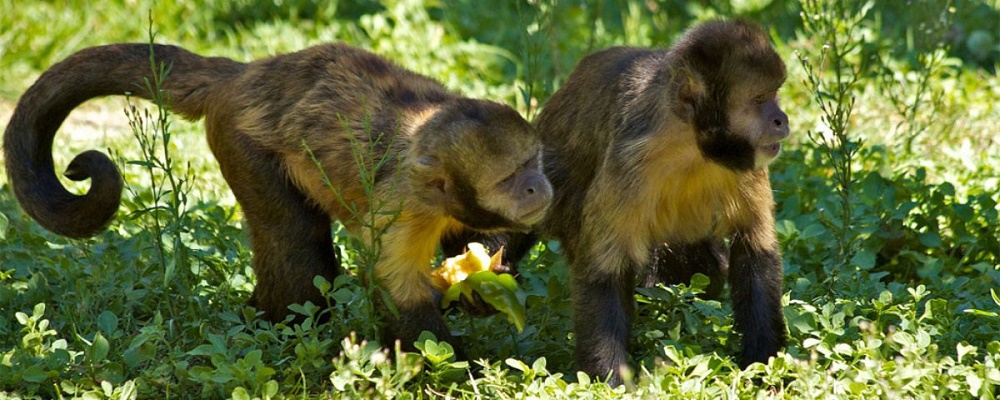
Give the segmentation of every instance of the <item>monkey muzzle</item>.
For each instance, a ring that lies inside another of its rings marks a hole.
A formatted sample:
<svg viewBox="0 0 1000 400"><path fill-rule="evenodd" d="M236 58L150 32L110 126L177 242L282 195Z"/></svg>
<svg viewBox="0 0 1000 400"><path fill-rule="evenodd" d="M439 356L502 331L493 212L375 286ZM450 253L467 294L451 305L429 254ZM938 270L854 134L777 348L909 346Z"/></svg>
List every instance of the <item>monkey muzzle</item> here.
<svg viewBox="0 0 1000 400"><path fill-rule="evenodd" d="M553 190L549 181L544 176L540 176L531 180L525 189L521 211L517 218L518 222L527 225L533 225L541 221L545 216L552 201L553 195Z"/></svg>

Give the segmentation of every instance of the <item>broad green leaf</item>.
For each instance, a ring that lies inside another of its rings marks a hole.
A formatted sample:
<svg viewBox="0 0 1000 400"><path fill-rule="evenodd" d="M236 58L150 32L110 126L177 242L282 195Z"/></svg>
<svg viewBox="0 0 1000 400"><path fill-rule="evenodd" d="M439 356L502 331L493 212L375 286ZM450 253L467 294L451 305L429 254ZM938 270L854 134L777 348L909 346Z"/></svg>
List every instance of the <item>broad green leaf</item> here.
<svg viewBox="0 0 1000 400"><path fill-rule="evenodd" d="M150 342L143 341L137 345L134 344L124 352L123 357L126 366L132 368L143 362L151 360L156 357L156 346Z"/></svg>
<svg viewBox="0 0 1000 400"><path fill-rule="evenodd" d="M442 298L441 306L446 307L462 295L469 299L473 299L473 293L478 293L482 299L499 311L507 315L508 321L515 325L518 331L522 332L526 323L526 313L523 305L518 300L516 293L518 289L516 281L510 274L497 274L491 271L482 271L471 274L466 280L451 285Z"/></svg>
<svg viewBox="0 0 1000 400"><path fill-rule="evenodd" d="M974 396L979 394L982 383L982 379L975 374L966 374L966 381L969 386L969 393Z"/></svg>
<svg viewBox="0 0 1000 400"><path fill-rule="evenodd" d="M793 332L799 332L803 333L810 332L816 329L816 323L814 315L806 311L806 312L796 308L789 307L785 309L785 314L789 328L793 329Z"/></svg>
<svg viewBox="0 0 1000 400"><path fill-rule="evenodd" d="M926 232L920 234L918 238L921 243L925 246L931 248L938 248L942 246L942 242L941 238L939 234L935 232Z"/></svg>
<svg viewBox="0 0 1000 400"><path fill-rule="evenodd" d="M973 208L967 204L956 203L952 205L952 208L955 213L961 220L966 222L971 221L975 218L975 212Z"/></svg>
<svg viewBox="0 0 1000 400"><path fill-rule="evenodd" d="M428 339L421 342L422 343L421 349L424 356L431 364L438 365L446 363L454 358L454 348L448 343L443 341L439 342L432 339Z"/></svg>
<svg viewBox="0 0 1000 400"><path fill-rule="evenodd" d="M506 364L512 368L516 369L516 370L524 372L530 370L527 364L522 361L518 359L513 358L509 358L505 360L505 364Z"/></svg>
<svg viewBox="0 0 1000 400"><path fill-rule="evenodd" d="M110 336L112 334L117 330L119 319L114 313L108 310L105 310L99 315L98 320L98 325L104 333Z"/></svg>
<svg viewBox="0 0 1000 400"><path fill-rule="evenodd" d="M29 382L39 383L44 382L47 377L46 372L39 366L31 366L26 369L21 375L23 380Z"/></svg>
<svg viewBox="0 0 1000 400"><path fill-rule="evenodd" d="M265 399L274 397L278 394L279 386L277 382L273 380L268 380L263 386L262 391Z"/></svg>
<svg viewBox="0 0 1000 400"><path fill-rule="evenodd" d="M231 398L235 400L251 400L251 397L246 389L242 387L238 387L233 390Z"/></svg>
<svg viewBox="0 0 1000 400"><path fill-rule="evenodd" d="M964 357L968 355L973 356L977 355L977 347L963 342L964 343L958 343L956 346L957 351L956 352L958 360L961 363Z"/></svg>
<svg viewBox="0 0 1000 400"><path fill-rule="evenodd" d="M27 314L23 312L17 312L16 311L15 316L18 322L22 325L27 325L29 321L29 318Z"/></svg>
<svg viewBox="0 0 1000 400"><path fill-rule="evenodd" d="M547 362L545 357L540 357L533 362L531 369L537 372L543 371L547 371L546 368Z"/></svg>
<svg viewBox="0 0 1000 400"><path fill-rule="evenodd" d="M823 235L826 230L821 224L816 223L808 226L800 233L800 239L804 240L814 238Z"/></svg>
<svg viewBox="0 0 1000 400"><path fill-rule="evenodd" d="M775 229L777 234L782 237L790 237L792 234L797 233L797 229L795 225L794 221L788 219L784 219L779 221L775 224Z"/></svg>
<svg viewBox="0 0 1000 400"><path fill-rule="evenodd" d="M353 292L349 289L345 288L342 288L335 291L332 296L333 300L337 303L342 304L347 304L355 297Z"/></svg>
<svg viewBox="0 0 1000 400"><path fill-rule="evenodd" d="M508 274L503 274L497 275L490 271L484 271L471 275L467 281L473 285L473 290L479 293L483 300L490 304L499 311L507 315L508 321L514 324L519 333L523 331L526 320L526 313L524 307L518 300L516 294L517 287L516 282L512 276Z"/></svg>
<svg viewBox="0 0 1000 400"><path fill-rule="evenodd" d="M313 279L313 285L319 290L321 294L325 294L329 292L331 288L331 284L323 276L317 275Z"/></svg>
<svg viewBox="0 0 1000 400"><path fill-rule="evenodd" d="M855 265L864 270L870 269L874 267L876 263L876 253L868 249L859 249L853 257L852 261Z"/></svg>
<svg viewBox="0 0 1000 400"><path fill-rule="evenodd" d="M108 342L104 336L99 332L98 332L89 348L86 351L86 359L90 364L98 363L104 360L109 352L110 347Z"/></svg>
<svg viewBox="0 0 1000 400"><path fill-rule="evenodd" d="M690 286L692 289L696 289L703 292L707 288L711 282L711 278L701 273L695 273L690 280Z"/></svg>

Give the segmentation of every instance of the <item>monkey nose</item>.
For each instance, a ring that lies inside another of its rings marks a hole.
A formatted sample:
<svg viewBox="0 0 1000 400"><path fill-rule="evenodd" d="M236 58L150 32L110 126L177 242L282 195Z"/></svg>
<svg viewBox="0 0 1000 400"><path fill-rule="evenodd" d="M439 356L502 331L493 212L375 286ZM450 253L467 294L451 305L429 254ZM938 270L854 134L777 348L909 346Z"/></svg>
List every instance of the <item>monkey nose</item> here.
<svg viewBox="0 0 1000 400"><path fill-rule="evenodd" d="M788 124L788 117L783 113L774 116L772 120L772 134L777 140L781 140L789 136L790 132Z"/></svg>
<svg viewBox="0 0 1000 400"><path fill-rule="evenodd" d="M531 180L525 189L526 195L537 198L537 201L547 205L551 200L553 194L551 185L547 178L546 179L543 175Z"/></svg>
<svg viewBox="0 0 1000 400"><path fill-rule="evenodd" d="M524 211L520 217L523 221L530 224L538 221L544 216L552 200L553 192L550 182L540 174L538 177L533 177L528 181L524 187L523 198L523 209Z"/></svg>

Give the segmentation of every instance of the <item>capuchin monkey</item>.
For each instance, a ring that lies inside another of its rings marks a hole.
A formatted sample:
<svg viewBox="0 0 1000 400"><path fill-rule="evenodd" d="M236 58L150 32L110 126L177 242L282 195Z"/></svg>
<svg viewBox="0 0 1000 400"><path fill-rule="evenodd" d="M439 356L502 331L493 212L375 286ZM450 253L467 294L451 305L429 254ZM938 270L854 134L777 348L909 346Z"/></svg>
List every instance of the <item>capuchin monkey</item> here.
<svg viewBox="0 0 1000 400"><path fill-rule="evenodd" d="M578 369L620 385L623 369L628 368L630 331L635 306L634 293L635 284L686 283L695 272L708 275L712 280L705 297L717 296L728 273L736 327L742 338L741 366L766 361L785 345L786 335L781 306L783 270L774 228L773 199L766 166L780 153L780 142L789 135L788 118L779 106L777 92L786 79L785 66L761 28L744 20L706 22L688 30L672 48L662 50L620 47L597 52L583 59L561 88L548 101L535 123L543 140L544 169L556 193L549 213L533 230L544 238L560 240L569 265L575 315L576 359ZM500 242L521 234L493 235Z"/></svg>
<svg viewBox="0 0 1000 400"><path fill-rule="evenodd" d="M785 345L785 328L781 308L783 270L774 228L773 199L766 166L780 153L780 141L789 135L788 118L779 106L777 92L786 79L784 65L762 28L745 21L708 21L689 30L670 50L613 48L587 56L545 106L536 123L543 140L544 167L556 193L550 212L540 225L542 233L560 240L569 264L575 314L576 360L579 369L596 376L609 376L612 384L621 383L621 373L627 366L636 276L650 266L654 248L664 243L680 253L662 253L661 261L721 262L711 251L729 239L729 279L736 328L742 335L743 352L740 365L766 361ZM709 271L721 269L718 265L697 268Z"/></svg>
<svg viewBox="0 0 1000 400"><path fill-rule="evenodd" d="M535 130L512 108L498 103L461 97L429 78L404 69L372 53L343 44L327 44L249 63L197 55L172 45L116 44L83 49L47 70L21 98L3 137L7 173L21 207L47 230L77 239L99 234L113 218L119 206L124 180L111 160L101 152L85 151L72 160L64 174L73 181L91 179L91 187L84 196L68 192L56 177L51 153L54 135L64 119L76 106L93 97L128 94L152 100L142 81L152 81L151 58L170 69L161 87L172 111L194 121L204 116L208 143L246 217L257 280L250 302L270 321L282 321L292 303L326 304L312 282L317 274L331 281L340 273L331 238L331 220L336 219L372 245L372 239L352 216L368 214L368 204L381 205L375 229L381 231L381 255L374 269L376 283L387 292L399 313L387 315L387 339L401 339L407 349L424 329L444 340L450 339L429 279L430 263L442 236L451 231L476 232L525 231L542 219L552 199L552 187L541 171L541 141ZM388 160L376 172L374 189L368 194L362 184L362 169L354 159L358 151L372 151L368 160Z"/></svg>

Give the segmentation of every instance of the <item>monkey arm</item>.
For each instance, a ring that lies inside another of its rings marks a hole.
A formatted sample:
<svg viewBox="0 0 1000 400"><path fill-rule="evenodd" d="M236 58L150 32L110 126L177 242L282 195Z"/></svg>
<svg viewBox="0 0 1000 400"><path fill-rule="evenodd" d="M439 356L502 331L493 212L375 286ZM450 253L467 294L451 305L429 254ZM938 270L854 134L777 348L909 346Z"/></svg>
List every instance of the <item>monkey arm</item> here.
<svg viewBox="0 0 1000 400"><path fill-rule="evenodd" d="M638 193L618 179L613 179L604 167L591 188L584 208L579 240L563 240L569 264L575 316L574 321L577 342L575 351L579 369L599 378L608 377L611 385L621 384L622 369L628 366L630 330L635 305L634 292L636 270L649 260L650 249L648 237L650 233L643 212L651 207L640 207L641 199L629 195Z"/></svg>
<svg viewBox="0 0 1000 400"><path fill-rule="evenodd" d="M431 301L432 293L426 289L430 287L430 270L429 261L434 255L440 237L447 223L445 218L426 215L415 215L415 213L404 211L385 231L381 237L381 255L375 267L375 275L381 287L389 292L397 307L405 307L412 304L418 304Z"/></svg>
<svg viewBox="0 0 1000 400"><path fill-rule="evenodd" d="M766 363L768 358L784 347L786 338L785 325L781 312L782 274L781 259L776 249L759 247L759 242L766 240L760 236L762 229L751 228L747 231L737 233L734 238L731 250L730 280L736 329L743 334L743 353L741 367L757 362Z"/></svg>
<svg viewBox="0 0 1000 400"><path fill-rule="evenodd" d="M409 211L403 211L381 236L381 255L375 266L375 277L380 287L386 291L398 312L396 316L389 315L386 332L389 340L400 339L405 349L412 349L413 343L423 330L431 331L439 340L448 340L452 339L441 315L430 280L430 261L436 250L440 238L448 223L448 219L444 217Z"/></svg>
<svg viewBox="0 0 1000 400"><path fill-rule="evenodd" d="M579 257L570 256L572 294L574 307L574 330L576 337L575 357L579 369L595 377L608 378L608 383L614 386L621 384L621 375L629 360L628 345L635 304L633 293L636 266L619 246L597 248Z"/></svg>
<svg viewBox="0 0 1000 400"><path fill-rule="evenodd" d="M729 276L736 328L743 336L742 368L754 362L766 363L786 342L786 329L781 309L783 268L774 228L773 202L766 169L755 174L756 179L746 185L745 196L756 201L746 201L740 211L747 218L737 225L731 243Z"/></svg>

